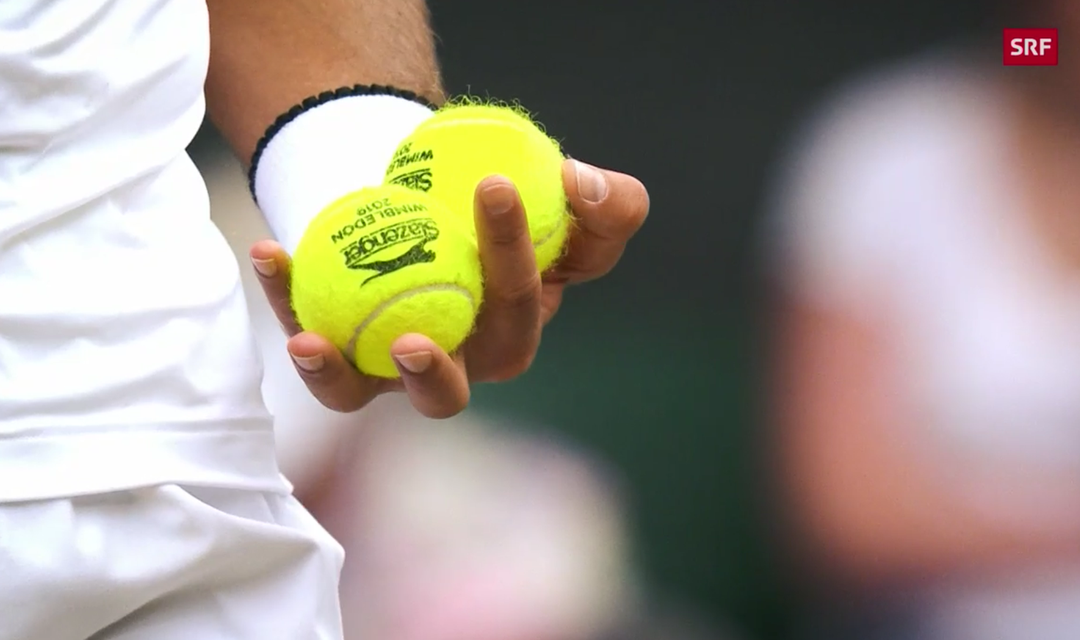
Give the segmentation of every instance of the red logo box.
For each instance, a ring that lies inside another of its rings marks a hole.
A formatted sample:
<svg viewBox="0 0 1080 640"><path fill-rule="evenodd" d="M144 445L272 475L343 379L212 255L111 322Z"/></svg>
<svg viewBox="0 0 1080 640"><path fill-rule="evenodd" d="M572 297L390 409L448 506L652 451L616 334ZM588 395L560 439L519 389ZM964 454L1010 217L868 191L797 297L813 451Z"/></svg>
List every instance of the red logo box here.
<svg viewBox="0 0 1080 640"><path fill-rule="evenodd" d="M1058 29L1003 29L1003 63L1007 66L1058 66Z"/></svg>

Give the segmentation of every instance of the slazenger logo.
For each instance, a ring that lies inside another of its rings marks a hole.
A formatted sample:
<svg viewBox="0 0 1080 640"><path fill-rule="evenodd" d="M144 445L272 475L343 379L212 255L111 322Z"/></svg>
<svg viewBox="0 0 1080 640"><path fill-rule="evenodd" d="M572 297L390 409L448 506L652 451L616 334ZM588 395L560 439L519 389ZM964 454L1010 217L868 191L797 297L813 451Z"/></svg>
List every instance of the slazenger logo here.
<svg viewBox="0 0 1080 640"><path fill-rule="evenodd" d="M426 192L430 190L432 186L432 172L429 168L424 168L397 176L390 180L390 183L414 190Z"/></svg>
<svg viewBox="0 0 1080 640"><path fill-rule="evenodd" d="M348 269L374 271L375 273L366 279L361 286L376 278L398 271L410 265L433 262L436 258L436 254L425 247L427 243L438 238L439 230L436 222L428 217L400 222L363 236L352 242L341 250L345 260L345 265ZM408 245L405 250L396 254L389 250L402 247Z"/></svg>

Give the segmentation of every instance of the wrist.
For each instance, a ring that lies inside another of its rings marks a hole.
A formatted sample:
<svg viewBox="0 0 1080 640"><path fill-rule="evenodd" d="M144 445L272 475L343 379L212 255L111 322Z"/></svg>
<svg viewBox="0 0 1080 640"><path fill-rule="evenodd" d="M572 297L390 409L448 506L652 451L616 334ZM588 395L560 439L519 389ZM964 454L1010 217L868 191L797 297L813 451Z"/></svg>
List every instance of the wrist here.
<svg viewBox="0 0 1080 640"><path fill-rule="evenodd" d="M432 114L433 105L414 94L389 87L359 85L317 95L307 99L279 117L258 143L249 169L249 187L273 234L291 255L309 223L324 207L344 195L365 187L381 184L388 164L401 141Z"/></svg>

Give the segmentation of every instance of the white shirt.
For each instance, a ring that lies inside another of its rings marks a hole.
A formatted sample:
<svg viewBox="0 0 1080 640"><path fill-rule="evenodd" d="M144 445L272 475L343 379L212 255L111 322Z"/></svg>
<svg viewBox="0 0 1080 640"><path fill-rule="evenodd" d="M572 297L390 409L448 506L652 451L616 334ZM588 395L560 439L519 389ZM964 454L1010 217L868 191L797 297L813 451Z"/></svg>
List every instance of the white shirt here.
<svg viewBox="0 0 1080 640"><path fill-rule="evenodd" d="M261 371L234 256L211 221L205 184L184 151L204 117L203 86L210 52L207 10L203 0L8 0L0 3L0 501L65 496L170 482L287 491L275 464L272 424L260 395Z"/></svg>
<svg viewBox="0 0 1080 640"><path fill-rule="evenodd" d="M1056 527L1062 519L1080 519L1080 507L1069 500L1080 480L1080 280L1063 278L1030 228L1004 138L1011 118L994 81L963 64L932 58L859 84L832 103L791 165L793 172L779 198L780 277L802 296L833 309L859 314L868 301L887 312L898 367L889 374L912 420L901 437L922 446L924 453L947 452L946 459L967 461L938 469L941 489L1013 527ZM1063 562L1059 575L1035 588L1021 590L1001 585L981 585L928 595L924 620L928 638L1080 638L1080 567ZM1044 472L1057 480L1045 482Z"/></svg>

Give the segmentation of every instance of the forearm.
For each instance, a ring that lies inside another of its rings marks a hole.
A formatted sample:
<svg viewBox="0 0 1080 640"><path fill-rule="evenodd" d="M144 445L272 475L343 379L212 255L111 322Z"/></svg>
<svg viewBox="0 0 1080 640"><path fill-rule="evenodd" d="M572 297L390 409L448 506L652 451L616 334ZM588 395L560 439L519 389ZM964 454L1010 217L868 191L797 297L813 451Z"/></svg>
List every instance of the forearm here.
<svg viewBox="0 0 1080 640"><path fill-rule="evenodd" d="M208 0L211 35L211 53L206 92L209 116L245 165L250 162L257 143L273 120L294 105L321 92L355 84L380 84L412 91L436 104L442 100L443 93L425 1L421 0L322 0L318 2L298 2L294 0Z"/></svg>

